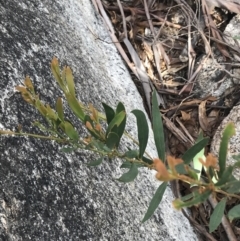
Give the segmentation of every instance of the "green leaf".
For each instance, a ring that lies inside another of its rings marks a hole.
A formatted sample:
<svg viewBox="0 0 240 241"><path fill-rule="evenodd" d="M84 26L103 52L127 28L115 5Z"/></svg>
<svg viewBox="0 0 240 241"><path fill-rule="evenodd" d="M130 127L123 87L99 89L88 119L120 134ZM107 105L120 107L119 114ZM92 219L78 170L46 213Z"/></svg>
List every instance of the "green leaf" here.
<svg viewBox="0 0 240 241"><path fill-rule="evenodd" d="M235 130L234 125L233 123L228 123L223 132L223 134L220 145L219 154L219 165L220 169L218 173L219 177L221 177L222 176L224 171L226 167L226 162L228 146L229 139L235 134Z"/></svg>
<svg viewBox="0 0 240 241"><path fill-rule="evenodd" d="M150 159L144 156L142 157L142 161L150 165L153 164L153 160Z"/></svg>
<svg viewBox="0 0 240 241"><path fill-rule="evenodd" d="M222 217L223 217L226 204L226 198L223 198L216 206L211 216L210 215L209 231L210 233L216 230L216 229L219 225L221 223Z"/></svg>
<svg viewBox="0 0 240 241"><path fill-rule="evenodd" d="M116 142L116 147L118 147L120 143L120 141L122 137L125 130L126 122L126 114L125 117L119 126L118 125L117 133L119 137L119 139L117 143ZM124 105L120 102L119 103L116 109L116 114L117 114L123 111L124 112L126 113Z"/></svg>
<svg viewBox="0 0 240 241"><path fill-rule="evenodd" d="M65 86L62 79L60 72L60 70L57 58L55 56L52 60L51 65L51 69L53 74L61 89L65 92Z"/></svg>
<svg viewBox="0 0 240 241"><path fill-rule="evenodd" d="M65 95L68 103L71 109L76 116L82 121L84 121L85 114L84 113L78 101L75 97L70 94L67 94Z"/></svg>
<svg viewBox="0 0 240 241"><path fill-rule="evenodd" d="M140 110L133 110L132 113L136 116L137 122L138 133L139 149L139 158L142 158L144 154L147 144L148 141L149 131L147 120L145 114Z"/></svg>
<svg viewBox="0 0 240 241"><path fill-rule="evenodd" d="M198 175L199 177L199 173L197 174L193 169L189 168L188 167L187 172L189 176L190 177L195 180L199 180Z"/></svg>
<svg viewBox="0 0 240 241"><path fill-rule="evenodd" d="M200 180L202 170L203 166L203 165L200 161L200 157L204 162L206 159L206 158L204 154L205 148L202 148L204 149L200 149L202 150L196 154L193 159L193 168L196 170L198 170L197 179L195 180ZM202 131L199 135L197 140L196 143L201 142L199 141L203 140L203 135Z"/></svg>
<svg viewBox="0 0 240 241"><path fill-rule="evenodd" d="M62 148L59 150L65 153L70 153L76 150L78 148L74 147L64 147L66 148Z"/></svg>
<svg viewBox="0 0 240 241"><path fill-rule="evenodd" d="M239 219L240 217L240 204L233 207L233 208L229 210L228 215L227 215L231 223L234 219Z"/></svg>
<svg viewBox="0 0 240 241"><path fill-rule="evenodd" d="M183 154L182 158L185 164L189 164L193 159L196 155L198 153L206 146L209 140L209 138L206 138L202 139L202 140L198 142L190 148Z"/></svg>
<svg viewBox="0 0 240 241"><path fill-rule="evenodd" d="M93 166L91 167L96 166L97 166L101 164L103 160L103 157L102 157L98 159L90 162L86 165L89 166Z"/></svg>
<svg viewBox="0 0 240 241"><path fill-rule="evenodd" d="M181 163L177 165L176 164L175 168L177 172L177 173L181 174L186 175L186 174L193 175L192 177L197 180L196 177L196 176L199 172L198 170L191 168L193 167L187 166L188 170L187 171L184 165L184 163ZM194 172L195 174L192 173Z"/></svg>
<svg viewBox="0 0 240 241"><path fill-rule="evenodd" d="M234 163L233 168L235 169L236 168L240 168L240 161L236 161L238 162ZM236 160L236 159L235 158L235 160Z"/></svg>
<svg viewBox="0 0 240 241"><path fill-rule="evenodd" d="M191 200L184 202L180 199L177 199L173 201L173 205L177 210L181 210L179 209L186 207L190 207L194 205L196 205L203 202L208 198L211 193L211 190L207 190L200 194L198 191L193 192L193 198Z"/></svg>
<svg viewBox="0 0 240 241"><path fill-rule="evenodd" d="M112 151L112 150L105 145L104 145L102 149L103 150L108 153Z"/></svg>
<svg viewBox="0 0 240 241"><path fill-rule="evenodd" d="M91 139L91 145L95 147L99 150L103 150L103 148L105 144L97 140L93 139L92 141Z"/></svg>
<svg viewBox="0 0 240 241"><path fill-rule="evenodd" d="M60 97L57 99L56 106L56 110L58 114L58 117L62 120L60 121L64 121L64 115L63 108L62 99Z"/></svg>
<svg viewBox="0 0 240 241"><path fill-rule="evenodd" d="M117 144L119 141L119 137L116 133L112 132L110 132L107 137L106 144L108 148L112 150L113 149L117 146Z"/></svg>
<svg viewBox="0 0 240 241"><path fill-rule="evenodd" d="M159 205L162 199L162 198L167 186L167 182L163 182L158 188L153 197L150 203L147 211L142 221L143 222L147 221L153 214Z"/></svg>
<svg viewBox="0 0 240 241"><path fill-rule="evenodd" d="M225 188L221 188L228 193L232 193L230 194L234 193L239 194L240 192L240 181L236 181L237 180L227 183L227 188L223 187ZM232 176L231 178L233 179L234 177Z"/></svg>
<svg viewBox="0 0 240 241"><path fill-rule="evenodd" d="M218 186L221 186L228 182L231 177L233 170L233 166L228 166L230 167L227 167L224 171L222 175L219 179L217 183L214 185Z"/></svg>
<svg viewBox="0 0 240 241"><path fill-rule="evenodd" d="M70 122L66 121L64 123L64 127L66 135L71 139L75 140L76 142L79 138L79 135L78 134Z"/></svg>
<svg viewBox="0 0 240 241"><path fill-rule="evenodd" d="M240 154L236 155L234 155L231 157L237 161L240 161ZM239 164L240 164L240 163L239 162ZM239 166L240 168L240 165Z"/></svg>
<svg viewBox="0 0 240 241"><path fill-rule="evenodd" d="M193 193L189 193L191 194L186 195L182 197L181 196L181 201L186 201L192 198L193 198Z"/></svg>
<svg viewBox="0 0 240 241"><path fill-rule="evenodd" d="M74 98L75 96L75 86L71 69L69 69L71 68L67 66L66 68L65 66L65 70L66 76L65 75L67 85L68 87L68 89L70 93Z"/></svg>
<svg viewBox="0 0 240 241"><path fill-rule="evenodd" d="M137 158L139 155L139 151L137 150L128 150L130 151L126 151L123 156L123 157L132 158L130 159L134 158Z"/></svg>
<svg viewBox="0 0 240 241"><path fill-rule="evenodd" d="M106 136L108 136L108 135L112 130L114 127L115 126L119 127L119 126L124 120L126 116L126 115L125 111L121 111L120 113L116 114L114 118L112 120L108 126L106 133Z"/></svg>
<svg viewBox="0 0 240 241"><path fill-rule="evenodd" d="M126 168L130 169L132 165L132 163L127 161L123 163L122 164L120 167L121 168ZM139 167L144 167L144 165L140 163L136 163L136 166Z"/></svg>
<svg viewBox="0 0 240 241"><path fill-rule="evenodd" d="M101 104L103 105L106 115L107 122L108 126L113 119L115 115L115 112L111 107L104 103Z"/></svg>
<svg viewBox="0 0 240 241"><path fill-rule="evenodd" d="M123 103L119 102L116 109L116 114L121 113L119 112L125 111L125 107L124 107Z"/></svg>
<svg viewBox="0 0 240 241"><path fill-rule="evenodd" d="M160 160L164 162L165 160L165 145L164 132L162 120L160 113L159 106L158 108L158 103L156 95L156 91L154 90L152 98L152 116L153 130L155 143Z"/></svg>
<svg viewBox="0 0 240 241"><path fill-rule="evenodd" d="M87 130L92 136L93 137L94 137L99 140L103 141L104 141L106 140L102 140L98 133L94 131L96 130L93 129L91 130L87 128ZM84 122L85 126L88 121L93 127L94 124L89 115L85 115L84 120Z"/></svg>
<svg viewBox="0 0 240 241"><path fill-rule="evenodd" d="M175 168L177 172L177 173L185 175L186 173L187 175L187 172L183 163L181 163L177 165L176 164Z"/></svg>
<svg viewBox="0 0 240 241"><path fill-rule="evenodd" d="M137 177L138 173L138 169L136 164L134 163L132 163L131 167L128 172L123 174L118 180L121 182L127 183L132 181Z"/></svg>

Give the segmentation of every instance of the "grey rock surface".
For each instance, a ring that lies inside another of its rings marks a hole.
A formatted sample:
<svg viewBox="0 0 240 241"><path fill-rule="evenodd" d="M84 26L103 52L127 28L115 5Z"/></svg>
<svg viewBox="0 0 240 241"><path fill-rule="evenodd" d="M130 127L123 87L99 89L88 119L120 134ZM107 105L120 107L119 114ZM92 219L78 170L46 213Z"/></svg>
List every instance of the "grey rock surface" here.
<svg viewBox="0 0 240 241"><path fill-rule="evenodd" d="M223 131L226 126L229 122L233 122L235 126L235 129L236 133L230 140L228 149L227 160L227 165L233 165L237 161L231 156L235 155L239 155L240 153L240 106L238 105L233 108L229 114L222 122L214 136L213 140L211 144L211 151L216 155L218 155L221 140ZM240 171L239 169L235 169L234 173L233 173L235 177L239 180L240 180Z"/></svg>
<svg viewBox="0 0 240 241"><path fill-rule="evenodd" d="M215 57L210 56L204 63L201 69L197 78L195 87L194 88L194 92L198 93L201 97L205 97L211 95L217 97L223 97L227 90L229 90L234 87L235 84L239 84L240 79L239 78L240 74L239 67L228 71L234 76L238 78L234 78L229 76L222 78L221 77L225 72L221 69L226 67L221 63L225 63L221 53L219 51L214 45L212 49L212 55ZM240 22L240 14L236 14L238 15L234 16L227 26L224 32L224 37L225 41L228 45L236 48L240 48L240 30L239 26ZM231 55L232 59L231 62L239 63L240 59L239 55L231 51ZM198 61L199 65L201 63L202 59L206 57L204 54Z"/></svg>
<svg viewBox="0 0 240 241"><path fill-rule="evenodd" d="M155 180L154 173L147 170L142 170L135 182L125 185L114 180L123 173L119 167L120 161L109 163L105 162L101 166L94 168L86 167L86 162L96 157L87 152L78 151L74 154L65 154L59 151L60 147L56 143L43 141L31 138L5 137L0 136L0 240L138 240L159 240L197 240L196 236L186 218L179 212L173 210L171 202L173 198L170 188L167 189L160 207L148 223L140 224L156 188L161 184ZM121 100L126 107L128 113L135 108L143 110L142 100L130 78L128 71L110 39L101 19L94 10L90 1L70 0L49 1L45 0L9 0L0 2L0 56L0 67L1 71L0 82L0 128L13 129L21 123L24 131L38 131L30 125L33 120L40 118L34 109L23 101L19 94L14 91L14 87L22 82L27 74L31 77L42 100L53 105L57 97L62 96L50 72L49 64L53 56L57 56L62 65L70 65L74 73L78 98L85 103L92 103L101 110L101 102L105 102L114 107ZM132 134L136 136L135 119L130 114L127 129ZM152 132L150 138L148 151L152 156L156 156ZM126 149L130 144L125 140L121 147ZM72 119L72 114L68 111L67 115ZM95 38L92 33L96 34L101 40ZM73 119L74 125L78 122Z"/></svg>
<svg viewBox="0 0 240 241"><path fill-rule="evenodd" d="M213 153L217 155L219 148L223 130L229 122L233 122L235 126L236 130L236 135L231 138L229 145L227 161L227 165L232 165L237 161L231 156L240 154L240 106L238 105L233 108L229 114L223 121L215 134L211 145L211 149ZM239 48L240 44L239 35L240 37L240 30L239 26L240 22L240 13L232 19L224 31L226 40L230 44L228 45L234 46ZM221 94L224 94L230 86L234 88L234 84L239 84L239 79L235 78L228 78L224 80L222 85ZM235 68L237 69L233 69L233 75L239 78L240 76L240 68ZM240 169L235 169L234 174L235 178L240 179ZM232 54L235 61L239 62L240 58L238 54Z"/></svg>

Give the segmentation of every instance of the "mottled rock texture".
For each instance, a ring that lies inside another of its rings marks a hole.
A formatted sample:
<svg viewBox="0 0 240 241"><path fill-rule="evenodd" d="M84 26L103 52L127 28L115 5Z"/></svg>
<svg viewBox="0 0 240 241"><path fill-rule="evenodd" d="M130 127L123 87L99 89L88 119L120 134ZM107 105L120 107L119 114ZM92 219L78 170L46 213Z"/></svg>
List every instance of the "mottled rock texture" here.
<svg viewBox="0 0 240 241"><path fill-rule="evenodd" d="M233 108L229 114L222 122L214 136L211 146L211 149L214 154L218 155L222 134L225 128L228 123L233 122L235 126L235 128L236 134L230 139L229 144L227 158L227 165L234 165L237 161L231 156L235 155L239 155L240 153L240 106L238 105ZM233 174L238 180L240 180L240 169L239 168L235 170Z"/></svg>
<svg viewBox="0 0 240 241"><path fill-rule="evenodd" d="M229 91L237 84L239 84L239 77L240 73L239 68L233 68L230 70L228 70L232 75L238 78L233 78L227 75L222 75L226 72L221 68L227 68L228 65L233 62L237 63L240 61L239 54L229 50L230 55L232 59L231 59L229 64L224 65L218 63L224 63L226 62L221 54L215 45L212 48L212 55L204 62L202 67L196 80L194 88L194 92L199 94L201 97L205 97L209 95L212 95L216 97L222 97ZM223 37L226 43L234 48L238 49L240 45L240 27L239 29L240 21L240 14L235 15L229 23L224 31ZM198 61L199 65L201 63L202 59L206 57L204 54ZM214 56L214 58L211 57Z"/></svg>
<svg viewBox="0 0 240 241"><path fill-rule="evenodd" d="M169 187L164 196L161 206L151 220L143 224L140 222L156 189L160 183L155 180L154 173L147 170L142 170L135 182L125 185L114 180L123 173L119 167L120 161L109 163L105 162L100 167L90 168L84 164L97 157L90 153L79 151L73 154L65 154L59 151L60 147L56 143L43 141L31 138L5 137L0 137L0 240L134 240L138 241L157 240L197 240L192 228L182 214L173 210L171 203L173 196ZM41 119L34 109L23 101L19 94L14 91L14 86L21 84L26 74L31 77L42 100L53 105L57 97L62 95L53 79L50 71L49 64L53 56L57 56L62 65L70 65L74 73L78 98L85 103L92 103L101 109L101 101L114 106L121 100L126 106L128 113L134 109L143 109L142 101L133 83L127 70L110 39L102 21L92 6L90 1L84 0L61 0L57 1L39 0L1 0L0 5L0 56L0 128L13 129L21 123L24 131L38 131L30 125L33 120ZM136 136L135 119L130 114L127 130ZM156 155L151 132L148 151L154 156ZM126 149L130 144L124 140L121 148ZM73 119L73 123L78 125L69 110L67 116ZM93 33L101 39L96 39ZM80 127L78 131L83 132Z"/></svg>
<svg viewBox="0 0 240 241"><path fill-rule="evenodd" d="M222 133L228 122L233 122L236 130L236 135L230 139L228 152L227 163L228 165L232 165L237 161L231 157L234 155L238 155L240 152L240 112L239 99L238 101L238 105L233 108L227 117L226 117L218 128L211 145L211 150L216 154L218 154ZM240 39L239 41L240 34L240 30L239 26L240 22L240 13L232 19L228 25L225 30L225 38L229 45L234 46L239 48L240 44ZM227 87L229 86L233 88L238 88L240 75L240 68L232 69L232 73L238 78L226 78L223 83L223 87L225 86L225 89L221 88L222 94L226 93L228 89ZM240 180L240 170L236 169L234 172L234 176ZM239 62L240 60L239 56L237 54L233 54L233 57L236 62Z"/></svg>

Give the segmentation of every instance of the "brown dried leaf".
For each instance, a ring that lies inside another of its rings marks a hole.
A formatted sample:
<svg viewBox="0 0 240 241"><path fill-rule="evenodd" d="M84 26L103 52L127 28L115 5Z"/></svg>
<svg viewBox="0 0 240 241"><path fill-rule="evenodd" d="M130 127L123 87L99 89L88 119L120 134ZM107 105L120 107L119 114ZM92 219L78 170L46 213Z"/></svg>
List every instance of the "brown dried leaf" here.
<svg viewBox="0 0 240 241"><path fill-rule="evenodd" d="M202 101L199 106L199 121L200 125L203 130L203 131L207 131L208 129L209 124L208 121L206 114L206 104L207 100L203 101Z"/></svg>
<svg viewBox="0 0 240 241"><path fill-rule="evenodd" d="M216 122L218 120L219 114L219 110L213 109L215 110L212 110L209 114L207 118L208 119L209 127L213 126Z"/></svg>
<svg viewBox="0 0 240 241"><path fill-rule="evenodd" d="M184 121L189 120L191 119L191 115L188 113L184 111L181 111L182 118Z"/></svg>
<svg viewBox="0 0 240 241"><path fill-rule="evenodd" d="M32 92L34 92L34 88L30 78L31 77L27 76L26 77L24 81L25 86Z"/></svg>
<svg viewBox="0 0 240 241"><path fill-rule="evenodd" d="M153 165L156 171L157 171L156 178L159 180L164 181L168 181L173 180L173 179L169 173L165 165L160 159L157 158L153 160Z"/></svg>

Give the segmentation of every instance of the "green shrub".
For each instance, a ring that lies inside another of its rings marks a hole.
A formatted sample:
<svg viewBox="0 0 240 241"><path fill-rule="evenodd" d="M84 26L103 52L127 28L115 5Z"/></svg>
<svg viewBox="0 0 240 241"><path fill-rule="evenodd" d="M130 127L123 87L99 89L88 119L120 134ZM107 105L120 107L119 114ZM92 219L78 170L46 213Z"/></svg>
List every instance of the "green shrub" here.
<svg viewBox="0 0 240 241"><path fill-rule="evenodd" d="M137 177L139 168L146 168L156 170L156 178L161 182L149 205L148 209L142 221L144 222L150 218L160 203L169 181L175 180L179 180L195 186L195 191L188 195L177 199L173 201L173 207L179 210L185 207L190 207L203 202L211 195L218 193L222 193L225 197L222 201L218 203L210 219L210 232L214 231L220 223L224 213L227 198L235 197L240 198L237 194L240 192L240 182L233 177L232 173L234 169L240 166L240 160L239 156L234 156L237 160L235 165L226 167L227 150L229 139L234 135L235 131L233 123L229 123L224 130L220 146L219 155L218 159L211 154L204 156L204 149L209 140L200 135L194 146L193 146L180 158L165 155L165 143L162 119L159 110L155 91L152 98L152 125L157 153L159 157L152 157L145 151L148 141L149 131L146 116L141 110L134 110L131 112L136 118L138 133L138 141L134 140L125 130L127 115L123 104L119 103L115 109L104 103L103 104L105 114L100 113L91 105L85 106L76 99L75 88L72 72L69 67L65 67L60 71L58 60L54 57L51 64L52 72L59 86L63 92L70 108L75 115L85 126L89 134L88 136L80 136L77 130L70 121L65 119L64 114L62 99L58 98L56 102L56 106L54 110L47 104L43 104L34 90L34 87L29 77L24 80L24 86L17 86L16 90L20 92L24 100L36 108L46 120L48 125L37 122L33 123L40 128L47 135L41 135L30 133L25 133L20 130L17 132L0 130L0 134L5 135L31 136L37 138L57 141L61 145L63 145L62 152L72 152L79 148L89 150L97 154L98 158L88 163L88 166L96 166L101 164L106 156L112 159L120 157L123 161L121 168L129 169L118 180L125 183L133 181ZM120 152L119 147L120 141L123 135L131 139L133 142L138 144L138 148L129 150L125 152ZM230 221L240 217L240 207L238 204L228 212L228 217ZM206 176L203 181L201 177L202 168L205 170Z"/></svg>

